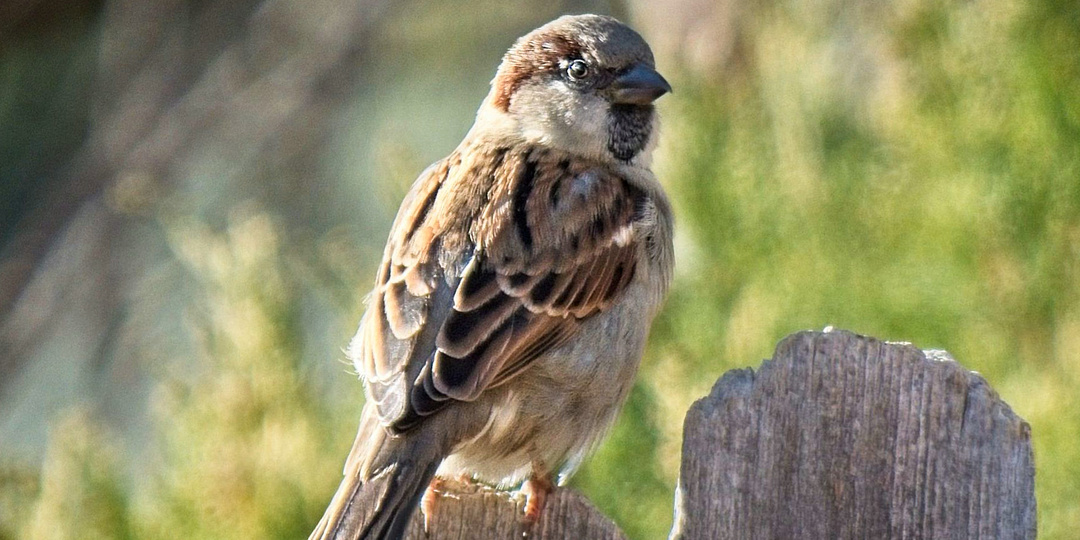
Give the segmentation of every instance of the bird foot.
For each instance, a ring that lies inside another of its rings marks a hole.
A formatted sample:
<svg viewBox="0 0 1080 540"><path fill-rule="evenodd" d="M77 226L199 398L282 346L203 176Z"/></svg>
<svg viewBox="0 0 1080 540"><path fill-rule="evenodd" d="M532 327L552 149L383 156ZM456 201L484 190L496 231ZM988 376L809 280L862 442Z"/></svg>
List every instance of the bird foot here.
<svg viewBox="0 0 1080 540"><path fill-rule="evenodd" d="M420 508L423 519L424 531L428 534L430 526L433 522L439 499L455 489L463 489L472 484L472 478L465 474L461 474L450 480L437 476L432 479L424 494L421 499Z"/></svg>
<svg viewBox="0 0 1080 540"><path fill-rule="evenodd" d="M421 500L420 508L423 519L424 532L428 533L435 514L438 499L445 484L445 480L437 476L432 479Z"/></svg>
<svg viewBox="0 0 1080 540"><path fill-rule="evenodd" d="M535 475L531 475L522 485L521 491L526 497L524 512L524 518L526 523L533 524L538 523L541 517L547 496L554 490L554 484L547 476Z"/></svg>

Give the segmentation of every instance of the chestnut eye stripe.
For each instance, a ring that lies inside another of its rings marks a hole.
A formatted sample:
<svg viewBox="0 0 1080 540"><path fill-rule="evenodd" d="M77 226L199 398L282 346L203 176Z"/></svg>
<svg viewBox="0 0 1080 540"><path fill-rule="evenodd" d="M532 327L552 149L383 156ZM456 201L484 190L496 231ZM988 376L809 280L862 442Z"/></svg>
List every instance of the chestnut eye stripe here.
<svg viewBox="0 0 1080 540"><path fill-rule="evenodd" d="M504 57L502 66L493 82L494 104L501 110L508 110L511 99L516 90L529 79L539 76L564 72L567 59L577 59L582 58L583 47L574 38L557 33L550 33L533 36L518 42Z"/></svg>

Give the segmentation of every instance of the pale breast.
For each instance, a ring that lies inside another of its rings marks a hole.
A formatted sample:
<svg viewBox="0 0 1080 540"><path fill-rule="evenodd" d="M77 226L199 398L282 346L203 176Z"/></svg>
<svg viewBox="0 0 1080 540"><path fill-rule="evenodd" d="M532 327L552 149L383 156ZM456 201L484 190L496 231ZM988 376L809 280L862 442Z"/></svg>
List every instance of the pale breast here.
<svg viewBox="0 0 1080 540"><path fill-rule="evenodd" d="M464 475L508 487L514 486L534 472L545 475L559 473L561 479L570 476L610 429L632 386L657 303L652 298L658 285L654 280L661 275L658 270L642 273L629 288L625 297L606 311L587 320L582 328L583 339L576 339L546 354L509 384L491 389L481 398L485 403L481 408L489 415L487 424L479 435L462 444L444 463L438 474L450 477Z"/></svg>

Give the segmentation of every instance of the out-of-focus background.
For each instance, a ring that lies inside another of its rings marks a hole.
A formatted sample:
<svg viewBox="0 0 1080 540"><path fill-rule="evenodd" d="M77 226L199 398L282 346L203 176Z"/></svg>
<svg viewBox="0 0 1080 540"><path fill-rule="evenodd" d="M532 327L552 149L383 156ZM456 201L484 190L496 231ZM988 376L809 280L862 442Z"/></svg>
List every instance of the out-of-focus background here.
<svg viewBox="0 0 1080 540"><path fill-rule="evenodd" d="M1080 5L1073 0L918 0L856 1L638 0L595 2L316 0L5 0L0 6L0 539L129 538L301 538L312 528L337 483L362 402L361 387L341 353L358 321L390 221L406 189L423 167L449 152L466 132L501 55L516 37L564 12L609 12L632 24L653 44L660 68L676 89L659 103L665 124L655 166L676 207L678 272L671 297L657 322L637 385L611 437L573 482L635 540L663 538L669 530L684 411L726 369L757 365L788 332L829 325L948 351L985 377L1034 429L1040 537L1072 539L1080 528Z"/></svg>

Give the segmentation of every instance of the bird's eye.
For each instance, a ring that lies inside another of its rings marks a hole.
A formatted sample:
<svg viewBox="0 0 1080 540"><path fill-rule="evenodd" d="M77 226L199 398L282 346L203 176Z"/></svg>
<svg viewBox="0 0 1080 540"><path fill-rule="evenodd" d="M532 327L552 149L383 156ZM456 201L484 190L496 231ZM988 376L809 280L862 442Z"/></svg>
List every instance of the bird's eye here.
<svg viewBox="0 0 1080 540"><path fill-rule="evenodd" d="M587 63L579 58L569 63L566 69L566 72L570 79L577 81L585 79L589 74L589 67Z"/></svg>

